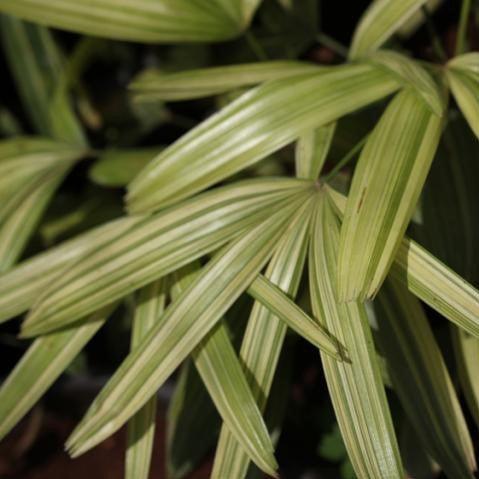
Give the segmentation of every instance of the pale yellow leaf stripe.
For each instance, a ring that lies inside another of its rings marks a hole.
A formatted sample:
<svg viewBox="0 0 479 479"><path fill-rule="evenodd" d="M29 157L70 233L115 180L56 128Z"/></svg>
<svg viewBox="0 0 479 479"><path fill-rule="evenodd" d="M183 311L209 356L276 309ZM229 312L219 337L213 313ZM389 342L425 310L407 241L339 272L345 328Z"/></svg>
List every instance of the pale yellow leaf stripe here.
<svg viewBox="0 0 479 479"><path fill-rule="evenodd" d="M391 274L408 287L409 291L456 325L470 334L479 339L479 291L427 251L411 239L404 237L401 242L391 267ZM343 214L346 207L346 197L327 186L329 196L333 199L339 215Z"/></svg>
<svg viewBox="0 0 479 479"><path fill-rule="evenodd" d="M340 237L338 286L340 299L344 301L357 299L361 301L374 296L382 283L386 275L412 215L435 153L440 137L443 119L431 112L427 105L413 91L406 89L397 94L389 105L368 139L359 159L354 175L347 203Z"/></svg>
<svg viewBox="0 0 479 479"><path fill-rule="evenodd" d="M127 445L125 463L125 479L148 479L153 450L153 445L155 430L157 403L157 398L155 394L127 423ZM167 280L163 278L151 283L140 290L137 294L132 328L131 349L135 350L153 326L161 317L166 303L167 287Z"/></svg>
<svg viewBox="0 0 479 479"><path fill-rule="evenodd" d="M453 385L441 353L420 303L401 283L388 279L379 293L375 306L377 329L377 337L383 353L385 355L392 384L423 446L449 477L466 478L472 477L471 472L476 468L474 452L470 435Z"/></svg>
<svg viewBox="0 0 479 479"><path fill-rule="evenodd" d="M243 25L238 24L218 1L206 0L79 0L73 2L69 0L0 0L0 12L14 15L26 20L48 26L83 34L121 40L152 43L204 42L225 40L239 34ZM232 0L235 4L240 0Z"/></svg>
<svg viewBox="0 0 479 479"><path fill-rule="evenodd" d="M313 225L309 256L310 292L313 311L320 322L347 347L351 363L335 361L322 353L321 356L329 391L343 439L351 461L358 478L379 479L402 479L404 475L392 421L386 397L372 337L364 305L358 302L340 303L336 288L337 260L340 224L330 204L330 199L326 195L318 205Z"/></svg>
<svg viewBox="0 0 479 479"><path fill-rule="evenodd" d="M267 429L247 381L242 367L229 338L226 326L221 318L217 324L204 338L192 352L194 363L211 397L226 426L241 446L245 454L258 464L260 468L271 474L276 470L277 464L272 457L273 447L270 440ZM173 300L200 275L200 271L196 271L191 268L185 268L174 276L178 279L172 291ZM263 450L258 450L255 444L259 441Z"/></svg>
<svg viewBox="0 0 479 479"><path fill-rule="evenodd" d="M0 438L2 438L16 425L60 375L65 371L72 361L104 323L113 310L115 306L107 306L100 311L91 315L82 325L56 333L40 337L32 344L2 385L0 391Z"/></svg>
<svg viewBox="0 0 479 479"><path fill-rule="evenodd" d="M354 34L350 51L348 56L352 59L360 58L377 49L407 21L427 0L374 0L370 5L361 18Z"/></svg>
<svg viewBox="0 0 479 479"><path fill-rule="evenodd" d="M324 69L308 62L290 61L269 61L263 62L242 64L227 66L215 67L171 73L166 73L154 70L148 70L140 74L129 86L136 99L141 101L156 100L172 101L199 98L223 93L234 89L252 86L268 81L308 73L318 73Z"/></svg>
<svg viewBox="0 0 479 479"><path fill-rule="evenodd" d="M372 65L355 64L330 68L327 72L311 73L268 82L247 92L219 112L191 130L152 161L129 186L127 199L129 211L137 213L159 209L207 187L249 166L296 139L305 131L328 124L342 116L386 96L400 87L394 76Z"/></svg>
<svg viewBox="0 0 479 479"><path fill-rule="evenodd" d="M93 447L117 430L136 412L140 409L217 322L224 313L244 291L256 276L273 253L279 237L294 213L307 199L311 193L305 193L287 206L281 208L257 226L250 229L222 250L202 271L201 275L167 309L161 321L157 323L135 351L131 352L93 403L85 417L73 433L68 442L68 448L74 457ZM264 467L268 470L274 469L274 463L265 462ZM259 442L255 447L263 451Z"/></svg>
<svg viewBox="0 0 479 479"><path fill-rule="evenodd" d="M240 356L245 368L249 372L248 381L261 413L265 410L287 330L286 324L259 302L255 302L247 324L240 352ZM265 276L287 294L294 298L297 292L302 275L309 237L309 231L311 212L307 211L303 217L297 219L283 235L273 256L266 270ZM212 479L222 479L226 476L230 479L239 479L244 477L251 462L227 427L223 425L216 451L212 474Z"/></svg>
<svg viewBox="0 0 479 479"><path fill-rule="evenodd" d="M145 218L130 229L79 260L53 282L37 301L24 324L23 335L34 335L65 326L104 304L131 292L216 249L238 235L244 228L256 224L296 196L312 190L311 183L294 179L272 179L244 181L207 192L153 216Z"/></svg>

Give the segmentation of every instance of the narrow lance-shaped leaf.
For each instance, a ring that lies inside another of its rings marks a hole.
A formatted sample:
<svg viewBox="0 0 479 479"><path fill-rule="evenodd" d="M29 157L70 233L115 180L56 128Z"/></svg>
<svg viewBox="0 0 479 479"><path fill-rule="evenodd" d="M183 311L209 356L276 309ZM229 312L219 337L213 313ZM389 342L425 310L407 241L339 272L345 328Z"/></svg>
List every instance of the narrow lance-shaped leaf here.
<svg viewBox="0 0 479 479"><path fill-rule="evenodd" d="M364 56L377 49L407 21L427 0L377 0L372 2L362 17L355 31L349 55L350 59L356 59Z"/></svg>
<svg viewBox="0 0 479 479"><path fill-rule="evenodd" d="M110 222L86 232L76 237L37 255L27 260L0 276L0 322L10 319L27 310L68 264L72 263L102 245L107 243L140 221L142 217L125 217Z"/></svg>
<svg viewBox="0 0 479 479"><path fill-rule="evenodd" d="M273 450L266 427L245 376L244 371L228 336L227 330L222 318L217 323L192 352L194 363L213 401L225 424L250 458L258 464L260 468L271 472L268 455L263 458L256 450L258 439L264 450ZM189 286L198 278L201 273L191 268L187 268L182 271L182 277L178 279L172 290L173 301Z"/></svg>
<svg viewBox="0 0 479 479"><path fill-rule="evenodd" d="M54 138L78 144L85 144L85 138L81 126L76 117L65 92L59 92L60 81L63 70L63 63L61 54L50 32L44 27L38 25L28 24L16 18L3 15L0 18L0 27L3 46L23 104L31 119L36 131L41 134Z"/></svg>
<svg viewBox="0 0 479 479"><path fill-rule="evenodd" d="M396 438L376 356L374 345L364 305L358 302L340 303L336 288L337 282L337 260L339 236L339 222L330 204L330 199L326 196L318 205L315 217L309 256L310 290L313 312L320 322L346 346L351 363L337 362L322 353L321 357L329 390L343 439L353 466L358 477L373 479L393 478L398 479L404 476Z"/></svg>
<svg viewBox="0 0 479 479"><path fill-rule="evenodd" d="M71 362L104 323L113 310L115 305L106 307L87 318L82 325L36 339L8 377L4 382L0 390L0 438L4 437L23 417L36 403L54 382L67 368Z"/></svg>
<svg viewBox="0 0 479 479"><path fill-rule="evenodd" d="M296 177L314 180L318 178L330 149L336 128L336 123L332 123L320 128L304 132L299 138L296 144L295 160L296 166Z"/></svg>
<svg viewBox="0 0 479 479"><path fill-rule="evenodd" d="M125 479L148 479L153 449L157 404L157 398L154 394L149 400L129 421L127 427L127 447L125 463ZM160 320L165 306L167 290L167 281L162 278L141 289L137 295L132 330L131 349L135 350L156 322Z"/></svg>
<svg viewBox="0 0 479 479"><path fill-rule="evenodd" d="M217 182L251 165L300 136L304 131L327 124L344 115L386 96L398 88L397 82L390 74L370 65L348 65L331 68L326 72L312 73L269 82L244 94L221 111L193 129L168 148L147 166L130 185L128 191L128 209L133 212L149 211L161 208Z"/></svg>
<svg viewBox="0 0 479 479"><path fill-rule="evenodd" d="M404 285L392 280L387 280L380 292L375 307L375 320L379 343L387 362L389 374L395 391L398 395L404 408L424 447L449 477L472 478L471 471L475 470L475 458L471 440L459 402L443 358L419 301L409 293Z"/></svg>
<svg viewBox="0 0 479 479"><path fill-rule="evenodd" d="M275 374L288 326L260 303L256 302L249 318L240 353L244 368L249 371L248 379L255 398L261 411L264 412ZM303 270L307 246L311 212L309 212L287 231L283 235L265 273L266 277L289 295L295 298ZM229 430L224 425L221 430L214 463L212 477L220 479L227 477L231 479L242 478L246 475L250 461Z"/></svg>
<svg viewBox="0 0 479 479"><path fill-rule="evenodd" d="M409 291L452 322L460 328L479 339L479 291L423 248L415 242L406 237L402 240L393 262L390 274L399 280L408 287ZM328 187L328 193L333 200L339 214L343 214L346 207L346 198L342 195Z"/></svg>
<svg viewBox="0 0 479 479"><path fill-rule="evenodd" d="M455 68L453 62L452 67L446 70L446 77L459 107L474 133L479 139L479 73L460 68Z"/></svg>
<svg viewBox="0 0 479 479"><path fill-rule="evenodd" d="M340 239L338 280L339 296L341 300L363 300L375 295L386 275L412 215L435 153L440 138L442 123L441 118L431 112L427 106L413 91L406 89L398 94L386 109L379 122L369 137L358 161L347 203Z"/></svg>
<svg viewBox="0 0 479 479"><path fill-rule="evenodd" d="M252 86L265 82L307 73L318 73L322 71L321 67L307 62L291 61L269 61L208 68L172 73L168 73L152 70L141 73L130 85L134 98L142 101L157 100L173 101L205 97L227 92L231 90Z"/></svg>
<svg viewBox="0 0 479 479"><path fill-rule="evenodd" d="M245 228L261 221L279 207L292 200L295 195L301 195L311 189L311 185L303 181L287 179L267 179L246 181L214 190L180 204L161 213L144 219L129 230L81 259L58 277L38 301L24 324L24 335L33 335L64 326L115 298L119 298L218 248L238 235Z"/></svg>
<svg viewBox="0 0 479 479"><path fill-rule="evenodd" d="M229 39L239 34L243 25L233 19L223 7L219 7L218 3L210 0L122 0L78 0L74 2L65 0L0 0L0 12L12 14L20 18L44 25L83 34L119 40L153 43L209 42Z"/></svg>
<svg viewBox="0 0 479 479"><path fill-rule="evenodd" d="M224 313L243 292L263 267L273 252L279 236L296 210L307 199L303 195L285 207L277 208L277 212L258 225L250 229L221 251L203 270L200 276L167 309L161 321L157 323L135 351L131 352L91 406L87 414L68 440L68 448L74 457L90 449L117 430L149 399L168 377L216 324ZM264 470L275 473L275 463L272 450L258 438L253 451L258 453L257 462Z"/></svg>

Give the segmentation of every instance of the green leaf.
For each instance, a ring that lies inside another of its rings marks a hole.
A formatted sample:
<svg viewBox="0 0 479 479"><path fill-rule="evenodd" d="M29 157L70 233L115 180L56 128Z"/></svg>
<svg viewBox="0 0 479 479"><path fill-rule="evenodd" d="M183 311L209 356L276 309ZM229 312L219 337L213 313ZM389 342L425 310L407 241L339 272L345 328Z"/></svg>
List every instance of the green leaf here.
<svg viewBox="0 0 479 479"><path fill-rule="evenodd" d="M157 403L156 394L127 422L127 446L125 462L125 479L148 479L149 475L155 430ZM166 279L160 279L142 288L137 294L135 309L132 328L131 348L132 352L139 346L150 330L161 317L165 308L167 289Z"/></svg>
<svg viewBox="0 0 479 479"><path fill-rule="evenodd" d="M457 366L457 370L461 387L470 410L477 425L479 422L479 380L476 368L479 355L479 343L478 339L472 336L467 333L456 328L452 328L452 333L454 350Z"/></svg>
<svg viewBox="0 0 479 479"><path fill-rule="evenodd" d="M461 70L467 73L474 75L479 75L479 52L469 52L455 57L451 59L448 63L448 67L454 69Z"/></svg>
<svg viewBox="0 0 479 479"><path fill-rule="evenodd" d="M355 31L349 55L350 59L355 59L365 56L369 53L377 49L407 21L427 0L377 0L372 2L362 17Z"/></svg>
<svg viewBox="0 0 479 479"><path fill-rule="evenodd" d="M226 426L252 460L256 462L260 468L271 474L277 467L276 463L270 458L273 448L265 424L246 379L245 374L228 335L224 322L221 318L217 323L192 352L194 363L211 397ZM186 288L193 284L201 274L191 267L181 270L183 276L176 283L172 291L172 298L174 302ZM258 450L258 440L262 448Z"/></svg>
<svg viewBox="0 0 479 479"><path fill-rule="evenodd" d="M108 316L112 313L114 306L108 306L87 318L82 325L36 339L8 377L4 382L0 390L0 438L4 437L23 417L35 404L44 393L67 368L72 361L104 323Z"/></svg>
<svg viewBox="0 0 479 479"><path fill-rule="evenodd" d="M428 72L416 62L402 54L389 50L380 50L369 56L368 59L374 65L383 67L389 72L393 74L403 83L405 87L412 87L417 93L429 106L432 112L439 116L443 114L444 108L444 101L434 81Z"/></svg>
<svg viewBox="0 0 479 479"><path fill-rule="evenodd" d="M0 276L0 322L7 320L27 310L61 272L70 264L82 257L87 256L90 252L120 235L134 225L141 221L142 217L126 217L102 225L37 255L27 260Z"/></svg>
<svg viewBox="0 0 479 479"><path fill-rule="evenodd" d="M457 396L443 358L419 301L407 291L406 287L395 281L387 280L377 298L375 320L381 349L386 359L390 376L394 390L398 395L404 408L424 447L450 478L472 478L471 471L475 470L475 458L470 435Z"/></svg>
<svg viewBox="0 0 479 479"><path fill-rule="evenodd" d="M313 190L308 182L289 179L260 179L241 182L205 193L156 215L143 219L132 228L79 260L53 282L36 303L24 324L23 334L28 336L46 332L69 324L115 299L123 296L218 248L240 234L243 229L258 223L277 209L297 198L301 198Z"/></svg>
<svg viewBox="0 0 479 479"><path fill-rule="evenodd" d="M479 339L479 291L414 241L404 236L395 255L390 274L408 287L409 291L460 328ZM346 198L342 195L329 187L327 187L328 193L337 209L337 213L341 216L344 212L346 207Z"/></svg>
<svg viewBox="0 0 479 479"><path fill-rule="evenodd" d="M318 205L314 221L309 256L310 290L313 312L320 322L346 346L351 363L333 361L329 356L321 354L326 379L340 429L351 461L358 477L365 478L403 478L404 476L395 434L377 360L372 337L364 305L358 302L340 303L336 288L337 282L337 261L339 237L339 222L326 195Z"/></svg>
<svg viewBox="0 0 479 479"><path fill-rule="evenodd" d="M296 166L296 177L315 180L319 177L330 149L336 128L336 123L332 123L320 128L306 131L300 136L296 144L295 160Z"/></svg>
<svg viewBox="0 0 479 479"><path fill-rule="evenodd" d="M134 94L134 98L143 101L160 100L173 101L205 97L227 92L231 90L252 86L268 81L309 73L316 73L321 72L321 67L310 63L295 61L268 61L265 62L206 68L175 73L166 73L159 71L147 71L141 74L130 84L130 88Z"/></svg>
<svg viewBox="0 0 479 479"><path fill-rule="evenodd" d="M256 302L250 315L240 352L240 357L248 374L248 379L251 389L261 411L265 410L287 331L287 326L268 309L260 303ZM285 231L267 268L265 276L292 297L296 295L302 275L309 236L310 214L308 210L302 218L296 220L296 224L289 231ZM212 475L213 479L226 477L230 479L241 478L246 475L250 461L248 457L230 432L226 427L222 427L216 452Z"/></svg>
<svg viewBox="0 0 479 479"><path fill-rule="evenodd" d="M20 18L44 25L83 34L119 40L152 43L208 42L225 40L239 35L243 27L239 18L232 18L224 0L124 0L78 0L74 2L67 0L6 0L0 0L0 12L12 14ZM231 2L238 5L239 1L231 0Z"/></svg>
<svg viewBox="0 0 479 479"><path fill-rule="evenodd" d="M359 303L339 303L336 290L336 267L337 247L339 236L339 224L326 197L318 206L313 233L314 240L310 248L310 282L313 311L323 324L336 333L348 349L351 364L337 364L322 356L328 385L344 440L351 460L359 477L403 477L396 441L386 400L379 367L364 307Z"/></svg>
<svg viewBox="0 0 479 479"><path fill-rule="evenodd" d="M368 139L359 159L353 179L347 204L340 238L338 284L340 300L363 300L375 295L386 275L412 215L435 153L440 137L442 125L441 118L432 113L424 102L420 101L415 93L410 90L404 90L397 95L388 107Z"/></svg>
<svg viewBox="0 0 479 479"><path fill-rule="evenodd" d="M191 352L214 326L225 312L250 284L271 256L282 232L305 199L303 195L281 208L257 226L249 229L229 245L224 248L206 266L199 277L167 309L161 321L156 324L138 348L129 355L93 403L85 417L70 438L67 445L73 456L81 454L97 444L117 430L150 398L166 379ZM252 444L252 452L259 452L256 461L266 471L274 473L275 463L272 450L258 436L256 444Z"/></svg>
<svg viewBox="0 0 479 479"><path fill-rule="evenodd" d="M89 170L89 178L94 182L102 186L111 187L122 187L128 184L151 159L157 156L164 148L153 147L155 148L150 148L119 150L107 150L102 153Z"/></svg>
<svg viewBox="0 0 479 479"><path fill-rule="evenodd" d="M71 106L66 92L60 89L60 83L63 72L63 61L62 56L49 30L41 26L28 24L16 18L2 15L0 19L1 38L8 62L24 107L28 113L37 132L43 135L77 144L84 145L86 141L82 128Z"/></svg>
<svg viewBox="0 0 479 479"><path fill-rule="evenodd" d="M211 185L251 165L299 137L304 131L327 124L348 113L380 99L396 90L398 85L392 76L379 69L369 65L348 65L331 68L325 73L307 74L269 82L244 94L221 111L193 129L168 148L147 166L129 186L128 207L131 212L151 211L163 207Z"/></svg>
<svg viewBox="0 0 479 479"><path fill-rule="evenodd" d="M279 288L262 275L258 276L248 289L248 293L301 336L320 349L325 353L339 360L343 360L342 349L329 333L319 325L298 306Z"/></svg>
<svg viewBox="0 0 479 479"><path fill-rule="evenodd" d="M457 69L451 68L446 71L446 76L450 87L453 93L459 107L474 133L479 139L479 74L474 75L469 73L462 69Z"/></svg>

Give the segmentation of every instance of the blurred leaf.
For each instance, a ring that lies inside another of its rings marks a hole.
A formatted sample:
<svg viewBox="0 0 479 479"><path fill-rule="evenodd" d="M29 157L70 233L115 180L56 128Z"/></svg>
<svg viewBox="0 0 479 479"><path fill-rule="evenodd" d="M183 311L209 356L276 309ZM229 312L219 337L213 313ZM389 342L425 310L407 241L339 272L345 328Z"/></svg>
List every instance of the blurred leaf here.
<svg viewBox="0 0 479 479"><path fill-rule="evenodd" d="M401 284L388 280L379 293L376 305L376 319L379 343L386 360L394 391L398 394L402 404L424 447L449 477L472 477L471 471L475 470L475 457L469 432L454 388L443 358L419 301Z"/></svg>
<svg viewBox="0 0 479 479"><path fill-rule="evenodd" d="M309 182L290 179L259 179L242 182L210 191L150 217L145 218L130 229L71 265L37 300L24 325L23 334L31 336L53 330L71 323L112 300L123 296L143 286L216 249L237 236L246 228L256 224L287 204L306 197L312 191Z"/></svg>
<svg viewBox="0 0 479 479"><path fill-rule="evenodd" d="M479 74L477 73L473 74L461 68L449 68L446 72L448 82L461 111L475 134L479 139Z"/></svg>
<svg viewBox="0 0 479 479"><path fill-rule="evenodd" d="M221 111L190 131L167 149L149 164L129 186L128 209L134 213L158 209L181 199L213 184L256 162L297 138L306 130L327 124L346 114L392 93L398 86L393 78L379 69L368 65L346 65L315 74L306 74L290 78L271 81L246 93Z"/></svg>
<svg viewBox="0 0 479 479"><path fill-rule="evenodd" d="M369 137L358 161L349 195L341 231L339 255L339 296L341 300L366 299L375 295L386 275L412 215L435 153L440 138L442 123L441 118L432 113L423 101L419 100L414 92L406 89L399 93L389 105L378 124Z"/></svg>
<svg viewBox="0 0 479 479"><path fill-rule="evenodd" d="M253 86L268 81L291 77L308 73L319 73L322 67L304 62L294 61L269 61L264 62L207 68L173 73L165 73L161 71L147 71L142 73L130 84L130 88L137 99L143 101L154 100L175 101L205 97L227 92L231 90Z"/></svg>
<svg viewBox="0 0 479 479"><path fill-rule="evenodd" d="M314 220L309 256L310 292L313 311L317 319L346 346L351 363L338 362L321 353L321 357L328 387L340 429L351 461L358 477L382 479L386 477L402 478L404 475L394 430L379 367L376 361L376 353L364 305L356 302L340 303L336 289L337 279L337 261L340 225L327 196L323 196L318 204Z"/></svg>
<svg viewBox="0 0 479 479"><path fill-rule="evenodd" d="M247 378L261 412L265 410L287 331L287 326L268 309L259 302L255 302L248 321L240 352L240 357L245 369L248 373ZM284 233L266 270L265 276L293 298L296 296L303 271L309 236L310 218L310 212L306 212L303 218L297 220L297 224ZM222 427L213 466L212 478L222 479L226 476L230 479L241 478L246 475L250 461L227 427Z"/></svg>
<svg viewBox="0 0 479 479"><path fill-rule="evenodd" d="M370 5L361 18L355 30L349 55L351 59L362 57L377 49L407 21L427 0L374 0Z"/></svg>
<svg viewBox="0 0 479 479"><path fill-rule="evenodd" d="M0 19L0 27L3 46L19 93L24 107L28 113L36 131L43 135L77 144L84 145L86 141L81 125L77 119L71 105L66 91L59 91L60 83L63 72L63 61L62 56L49 30L41 26L26 23L13 17L2 15ZM0 12L3 7L0 1Z"/></svg>
<svg viewBox="0 0 479 479"><path fill-rule="evenodd" d="M225 0L125 0L120 3L116 0L77 0L73 3L69 0L57 0L53 3L49 0L0 0L0 12L11 14L30 21L53 27L88 35L121 40L150 43L208 42L225 40L239 35L243 27L243 18L233 18ZM239 0L231 0L230 4L239 5Z"/></svg>
<svg viewBox="0 0 479 479"><path fill-rule="evenodd" d="M199 277L168 307L162 320L155 326L137 349L129 355L91 406L87 414L68 441L68 448L74 457L90 449L117 430L142 406L214 326L225 312L242 293L257 275L270 257L282 232L305 199L303 195L277 211L257 226L249 229L229 245L222 249L206 266ZM257 436L256 443L250 444L250 452L255 458L255 462L265 471L273 474L276 467L271 444Z"/></svg>
<svg viewBox="0 0 479 479"><path fill-rule="evenodd" d="M336 123L332 123L314 130L309 130L303 133L299 138L296 144L295 160L296 164L296 177L315 180L319 177L331 146L336 129Z"/></svg>
<svg viewBox="0 0 479 479"><path fill-rule="evenodd" d="M72 328L36 339L8 377L3 383L0 392L0 438L4 437L23 417L35 404L44 393L65 370L85 345L104 323L116 306L108 306L86 318L83 324Z"/></svg>
<svg viewBox="0 0 479 479"><path fill-rule="evenodd" d="M157 402L156 394L127 422L127 446L125 462L125 479L148 479L149 476L155 429ZM131 348L132 352L139 346L144 338L161 317L165 307L167 290L165 279L160 279L141 289L137 294L132 329Z"/></svg>
<svg viewBox="0 0 479 479"><path fill-rule="evenodd" d="M164 149L161 147L148 148L123 150L107 150L101 153L98 159L89 170L89 178L94 182L102 186L111 187L122 187L128 184L147 164L150 160L158 155Z"/></svg>
<svg viewBox="0 0 479 479"><path fill-rule="evenodd" d="M422 98L430 108L432 112L439 116L443 114L444 108L444 100L439 92L438 88L434 81L427 71L414 61L402 54L389 50L381 50L374 53L367 58L376 66L381 66L391 73L397 76L398 80L403 82L405 87L412 87Z"/></svg>

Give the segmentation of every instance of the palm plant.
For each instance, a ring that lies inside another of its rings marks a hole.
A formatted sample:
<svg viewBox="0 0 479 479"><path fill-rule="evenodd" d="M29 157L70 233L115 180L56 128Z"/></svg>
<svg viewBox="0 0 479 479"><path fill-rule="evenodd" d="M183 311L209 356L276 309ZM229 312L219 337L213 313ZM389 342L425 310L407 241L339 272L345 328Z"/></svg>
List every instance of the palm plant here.
<svg viewBox="0 0 479 479"><path fill-rule="evenodd" d="M87 36L66 61L47 26L104 38L148 43L221 42L244 35L262 57L265 47L248 30L257 9L272 8L256 0L0 0L2 41L20 97L38 136L7 139L0 144L0 321L7 321L27 311L20 337L35 340L0 389L0 438L6 435L50 387L122 302L134 301L130 353L110 379L66 443L73 458L91 449L127 423L126 478L148 478L153 442L157 390L178 368L182 370L170 411L169 449L172 475L181 477L196 459L200 446L181 439L182 430L205 418L187 417L198 392L198 379L191 371L193 363L222 420L211 478L242 478L259 470L274 476L278 473L273 441L264 418L266 408L284 400L270 394L287 332L291 330L318 348L340 431L356 475L361 478L403 478L405 473L385 386L394 391L423 448L449 478L471 478L476 467L472 442L454 383L421 302L451 323L459 382L472 414L479 421L479 392L475 368L479 346L479 292L472 284L479 275L474 261L474 185L468 186L478 155L479 117L479 53L467 51L467 24L472 8L470 0L463 1L455 56L442 64L415 60L401 46L396 33L417 21L426 0L377 0L362 14L344 63L323 65L287 58L171 72L143 71L130 84L134 105L143 107L151 121L166 102L220 96L225 106L165 148L116 149L104 152L89 147L84 125L89 105L79 79L96 44ZM119 186L127 185L126 213L18 262L63 178L85 157L99 157L90 172L93 181ZM293 142L295 174L263 175L259 162L268 158L273 172L279 169L276 153ZM347 143L345 155L329 171L325 166L351 128L347 122L352 118L367 125L364 138ZM234 307L246 294L255 299L251 311L242 306L238 316L249 316L243 335ZM314 8L314 0L301 7L285 0L282 7L294 13ZM179 446L186 449L185 464L173 463ZM359 154L353 175L347 166ZM234 348L235 336L242 342L238 353ZM372 106L380 119L371 123Z"/></svg>

